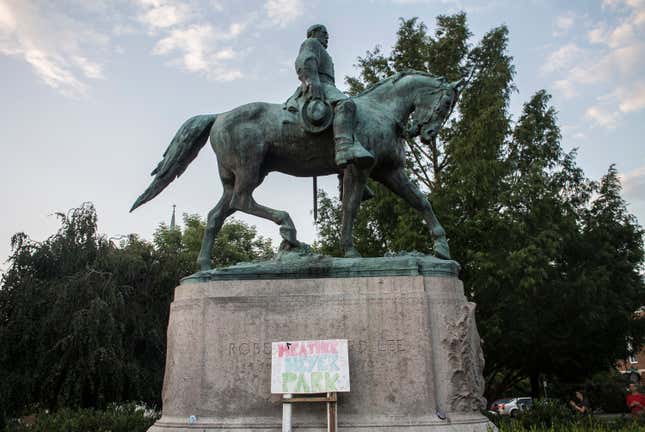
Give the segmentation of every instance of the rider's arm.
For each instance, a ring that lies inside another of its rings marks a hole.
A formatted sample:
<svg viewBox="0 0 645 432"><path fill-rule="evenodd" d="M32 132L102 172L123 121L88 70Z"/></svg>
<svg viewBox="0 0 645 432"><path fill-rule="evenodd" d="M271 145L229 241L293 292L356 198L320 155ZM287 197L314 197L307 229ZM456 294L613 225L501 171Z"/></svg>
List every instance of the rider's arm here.
<svg viewBox="0 0 645 432"><path fill-rule="evenodd" d="M322 97L321 87L318 69L320 53L318 47L315 45L319 42L313 39L307 39L302 45L298 56L295 63L298 76L303 85L303 90L310 92L312 97Z"/></svg>

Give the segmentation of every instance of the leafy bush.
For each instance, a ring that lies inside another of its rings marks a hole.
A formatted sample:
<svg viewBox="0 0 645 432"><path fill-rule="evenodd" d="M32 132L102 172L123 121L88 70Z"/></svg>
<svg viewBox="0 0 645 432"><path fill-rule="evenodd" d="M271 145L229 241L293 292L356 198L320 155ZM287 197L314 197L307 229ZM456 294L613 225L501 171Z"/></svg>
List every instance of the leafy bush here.
<svg viewBox="0 0 645 432"><path fill-rule="evenodd" d="M137 404L130 403L123 405L111 405L104 411L89 409L73 409L65 408L50 414L45 411L36 414L36 423L30 426L17 421L12 422L7 425L3 432L146 432L159 417L158 413Z"/></svg>
<svg viewBox="0 0 645 432"><path fill-rule="evenodd" d="M630 419L619 420L615 420L611 422L605 422L591 418L585 418L569 423L561 424L555 423L548 427L537 426L525 427L519 420L511 419L508 421L503 421L499 426L499 432L641 432L645 431L645 425L641 422L635 422Z"/></svg>
<svg viewBox="0 0 645 432"><path fill-rule="evenodd" d="M607 413L621 413L628 412L625 400L627 383L626 377L617 372L607 372L594 375L590 381L586 384L587 392L591 405L594 410L600 410Z"/></svg>
<svg viewBox="0 0 645 432"><path fill-rule="evenodd" d="M508 416L496 416L491 419L498 427L518 427L527 429L536 428L548 428L554 425L566 425L575 423L579 419L566 404L558 400L550 399L535 400L532 409L522 412L515 419Z"/></svg>
<svg viewBox="0 0 645 432"><path fill-rule="evenodd" d="M645 432L645 422L632 420L629 416L609 420L592 416L581 416L574 413L565 402L553 399L535 401L532 409L523 412L514 418L507 416L489 416L492 422L499 428L499 432L619 432Z"/></svg>

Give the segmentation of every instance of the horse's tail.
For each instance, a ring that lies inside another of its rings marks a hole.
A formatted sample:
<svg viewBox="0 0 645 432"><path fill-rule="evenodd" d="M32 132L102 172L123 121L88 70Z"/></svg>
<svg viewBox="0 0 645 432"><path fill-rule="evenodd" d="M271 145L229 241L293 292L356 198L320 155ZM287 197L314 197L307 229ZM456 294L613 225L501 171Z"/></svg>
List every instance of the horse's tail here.
<svg viewBox="0 0 645 432"><path fill-rule="evenodd" d="M210 130L217 115L211 114L209 115L201 115L190 118L182 125L166 150L163 155L163 159L151 173L155 178L145 191L137 198L130 211L131 212L140 206L154 198L170 184L173 180L181 175L198 154L201 149L205 144L209 136Z"/></svg>

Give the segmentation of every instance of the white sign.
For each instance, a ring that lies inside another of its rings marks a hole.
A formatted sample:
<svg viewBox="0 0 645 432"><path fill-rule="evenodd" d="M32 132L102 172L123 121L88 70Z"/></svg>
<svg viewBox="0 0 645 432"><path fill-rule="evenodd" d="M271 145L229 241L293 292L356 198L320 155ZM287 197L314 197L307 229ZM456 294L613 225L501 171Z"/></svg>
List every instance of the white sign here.
<svg viewBox="0 0 645 432"><path fill-rule="evenodd" d="M271 392L277 394L298 394L336 392L350 392L348 353L348 340L338 340L295 341L277 342L272 342L272 369Z"/></svg>

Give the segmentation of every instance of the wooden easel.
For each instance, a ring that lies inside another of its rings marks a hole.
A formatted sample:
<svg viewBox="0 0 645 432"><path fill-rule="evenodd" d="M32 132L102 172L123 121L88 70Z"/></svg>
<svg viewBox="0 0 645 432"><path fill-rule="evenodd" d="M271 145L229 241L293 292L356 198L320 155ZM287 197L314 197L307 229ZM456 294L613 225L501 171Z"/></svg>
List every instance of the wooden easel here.
<svg viewBox="0 0 645 432"><path fill-rule="evenodd" d="M294 397L290 394L283 394L282 404L283 402L282 432L292 432L292 427L291 423L292 415L292 404L299 403L308 403L325 402L327 405L327 432L337 432L337 392L330 392L323 396L309 396L299 395L299 397Z"/></svg>

